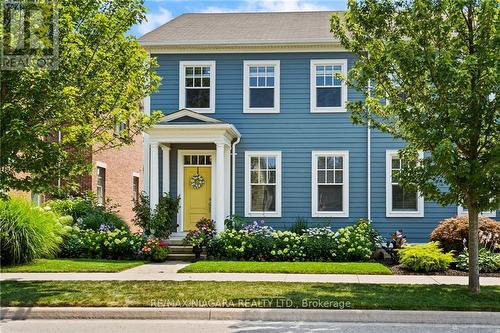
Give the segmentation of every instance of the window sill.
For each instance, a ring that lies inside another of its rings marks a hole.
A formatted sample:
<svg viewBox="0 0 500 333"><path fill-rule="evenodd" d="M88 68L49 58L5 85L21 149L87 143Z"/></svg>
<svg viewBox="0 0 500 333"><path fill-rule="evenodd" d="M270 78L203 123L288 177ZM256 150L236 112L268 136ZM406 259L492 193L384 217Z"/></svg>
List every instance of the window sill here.
<svg viewBox="0 0 500 333"><path fill-rule="evenodd" d="M336 108L336 107L334 108L313 108L309 111L312 113L346 113L347 111L345 108L341 107Z"/></svg>
<svg viewBox="0 0 500 333"><path fill-rule="evenodd" d="M254 218L252 217L267 218L265 217L272 218L281 218L281 213L279 212L246 212L245 217Z"/></svg>
<svg viewBox="0 0 500 333"><path fill-rule="evenodd" d="M243 113L257 114L274 113L280 113L280 109L278 108L247 108L243 110Z"/></svg>
<svg viewBox="0 0 500 333"><path fill-rule="evenodd" d="M424 217L424 212L422 211L387 211L386 213L386 217Z"/></svg>
<svg viewBox="0 0 500 333"><path fill-rule="evenodd" d="M349 213L347 212L323 212L325 211L319 212L317 211L312 213L312 217L349 217Z"/></svg>

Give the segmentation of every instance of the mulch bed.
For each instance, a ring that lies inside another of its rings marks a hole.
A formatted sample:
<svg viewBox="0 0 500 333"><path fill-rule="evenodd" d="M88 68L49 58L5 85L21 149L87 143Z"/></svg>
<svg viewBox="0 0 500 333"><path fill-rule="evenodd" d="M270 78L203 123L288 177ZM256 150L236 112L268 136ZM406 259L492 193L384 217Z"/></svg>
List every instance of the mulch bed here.
<svg viewBox="0 0 500 333"><path fill-rule="evenodd" d="M449 269L445 271L441 272L428 273L424 272L415 272L409 271L401 267L401 265L394 265L392 266L388 265L389 269L391 270L393 274L398 275L433 275L456 276L468 276L468 272L454 269ZM500 272L497 272L493 273L481 273L480 276L483 277L500 277Z"/></svg>

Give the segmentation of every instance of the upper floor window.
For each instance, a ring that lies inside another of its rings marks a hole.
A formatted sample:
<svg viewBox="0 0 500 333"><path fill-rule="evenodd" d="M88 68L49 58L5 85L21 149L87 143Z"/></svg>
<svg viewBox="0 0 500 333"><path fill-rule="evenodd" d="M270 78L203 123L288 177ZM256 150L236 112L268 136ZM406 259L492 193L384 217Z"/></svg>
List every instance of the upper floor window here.
<svg viewBox="0 0 500 333"><path fill-rule="evenodd" d="M339 75L347 76L347 59L338 59L336 60L311 60L311 67L310 71L311 75L311 90L310 94L311 112L345 112L347 97L347 85L339 77Z"/></svg>
<svg viewBox="0 0 500 333"><path fill-rule="evenodd" d="M397 150L388 150L386 153L386 217L424 217L424 199L418 192L405 190L399 183L396 176L400 173L404 166L405 161L399 158Z"/></svg>
<svg viewBox="0 0 500 333"><path fill-rule="evenodd" d="M312 154L312 217L348 217L349 191L349 181L348 172L349 164L347 151L338 151L318 152L314 151Z"/></svg>
<svg viewBox="0 0 500 333"><path fill-rule="evenodd" d="M244 96L243 100L244 106L244 112L251 113L279 113L280 109L280 61L244 61Z"/></svg>
<svg viewBox="0 0 500 333"><path fill-rule="evenodd" d="M198 61L188 62L180 61L180 77L179 108L181 109L185 108L202 113L215 113L215 61Z"/></svg>
<svg viewBox="0 0 500 333"><path fill-rule="evenodd" d="M281 152L245 152L245 215L248 217L281 217Z"/></svg>

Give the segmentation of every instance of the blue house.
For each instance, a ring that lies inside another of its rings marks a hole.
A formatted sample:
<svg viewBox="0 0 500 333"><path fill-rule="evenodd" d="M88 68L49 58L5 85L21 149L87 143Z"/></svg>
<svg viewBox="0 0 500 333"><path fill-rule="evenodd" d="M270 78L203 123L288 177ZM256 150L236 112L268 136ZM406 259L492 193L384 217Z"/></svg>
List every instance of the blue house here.
<svg viewBox="0 0 500 333"><path fill-rule="evenodd" d="M235 213L250 221L261 220L278 229L292 225L298 217L306 218L312 225L330 225L335 228L351 224L361 218L369 218L384 236L403 228L411 241L425 241L433 228L442 219L465 212L457 206L441 207L433 202L426 201L417 193L405 192L391 176L402 166L396 152L405 144L381 132L351 123L346 101L363 99L363 95L337 78L337 73L346 74L356 61L356 56L344 49L331 35L329 23L330 12L295 12L291 13L256 13L184 14L140 38L140 42L157 61L162 82L159 91L145 99L145 111L160 110L166 116L145 134L145 187L154 206L163 192L181 196L181 207L178 217L178 236L190 230L201 217L214 218L218 230L224 230L224 218Z"/></svg>

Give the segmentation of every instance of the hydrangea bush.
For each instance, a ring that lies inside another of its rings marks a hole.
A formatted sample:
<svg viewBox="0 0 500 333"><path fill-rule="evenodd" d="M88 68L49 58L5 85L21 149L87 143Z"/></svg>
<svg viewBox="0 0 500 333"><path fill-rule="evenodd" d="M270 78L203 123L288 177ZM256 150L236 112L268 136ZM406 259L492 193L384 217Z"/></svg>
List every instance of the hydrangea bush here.
<svg viewBox="0 0 500 333"><path fill-rule="evenodd" d="M338 261L364 261L369 260L375 248L375 242L374 235L376 235L368 220L361 219L354 225L339 229L335 234L335 238L336 240L334 248Z"/></svg>
<svg viewBox="0 0 500 333"><path fill-rule="evenodd" d="M271 256L272 260L283 261L302 261L305 259L304 246L304 237L293 232L289 231L277 231L272 233L272 245Z"/></svg>
<svg viewBox="0 0 500 333"><path fill-rule="evenodd" d="M304 251L306 260L311 261L332 261L336 258L335 247L337 240L335 234L329 227L323 227L319 228L307 228L304 239Z"/></svg>
<svg viewBox="0 0 500 333"><path fill-rule="evenodd" d="M335 232L327 227L307 229L302 235L289 231L276 231L262 222L254 222L244 227L240 230L228 229L216 236L207 246L208 256L218 259L243 260L270 261L331 261L335 260L342 261L364 261L369 260L375 247L375 232L367 220L360 220L354 225L339 229Z"/></svg>
<svg viewBox="0 0 500 333"><path fill-rule="evenodd" d="M123 229L106 230L104 227L101 231L96 231L89 229L81 229L76 226L71 228L70 233L65 237L60 256L72 258L92 258L115 259L135 259L140 255L140 251L144 243L144 238L140 235L131 233L127 230Z"/></svg>

